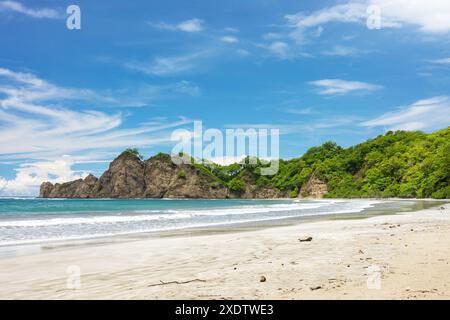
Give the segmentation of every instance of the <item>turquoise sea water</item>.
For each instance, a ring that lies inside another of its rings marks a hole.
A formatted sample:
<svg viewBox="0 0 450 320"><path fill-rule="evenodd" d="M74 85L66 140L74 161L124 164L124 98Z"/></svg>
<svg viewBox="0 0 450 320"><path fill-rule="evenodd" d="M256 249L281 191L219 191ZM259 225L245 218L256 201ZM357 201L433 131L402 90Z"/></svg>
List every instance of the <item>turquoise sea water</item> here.
<svg viewBox="0 0 450 320"><path fill-rule="evenodd" d="M223 226L255 225L259 223L269 224L276 221L291 220L301 221L309 217L322 217L368 215L378 211L393 210L402 211L414 209L422 202L412 201L345 200L195 200L151 199L118 200L108 199L92 199L88 200L72 199L4 198L0 198L0 246L65 240L86 239L152 232L179 230L195 228L215 228Z"/></svg>

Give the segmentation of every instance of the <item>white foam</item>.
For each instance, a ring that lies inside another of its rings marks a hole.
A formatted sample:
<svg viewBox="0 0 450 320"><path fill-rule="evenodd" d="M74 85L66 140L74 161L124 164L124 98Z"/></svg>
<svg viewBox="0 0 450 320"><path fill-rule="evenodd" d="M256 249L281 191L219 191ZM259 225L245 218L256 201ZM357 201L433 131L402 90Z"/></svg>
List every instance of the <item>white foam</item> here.
<svg viewBox="0 0 450 320"><path fill-rule="evenodd" d="M283 219L360 212L367 208L371 207L380 201L366 200L317 200L312 201L295 201L283 203L269 203L257 204L252 202L248 205L234 205L226 207L216 207L209 209L176 209L154 210L143 210L124 213L101 215L101 214L77 216L73 214L69 216L60 215L56 217L49 216L42 218L6 220L0 220L0 245L12 245L34 243L50 241L76 240L139 233L165 231L201 227L206 227L237 224L241 223L270 221Z"/></svg>
<svg viewBox="0 0 450 320"><path fill-rule="evenodd" d="M44 219L18 220L0 221L0 227L36 227L62 225L83 224L118 223L148 221L170 219L186 219L201 216L220 216L235 215L252 214L285 211L316 209L326 204L316 204L294 203L292 204L254 205L252 206L238 206L230 208L187 210L183 209L177 210L171 209L162 211L154 210L146 210L134 211L137 213L152 213L150 214L116 215L101 216L56 218Z"/></svg>
<svg viewBox="0 0 450 320"><path fill-rule="evenodd" d="M93 239L107 237L120 236L133 234L159 232L180 230L184 229L193 228L198 228L220 226L238 224L253 222L260 222L278 220L286 219L296 217L291 215L292 216L281 216L273 218L254 220L251 219L222 222L195 224L184 226L171 227L161 228L156 228L140 229L136 230L119 232L111 233L101 233L88 235L70 236L64 236L43 238L33 239L23 239L7 241L0 241L0 246L20 245L47 242L61 241L78 240L84 240Z"/></svg>

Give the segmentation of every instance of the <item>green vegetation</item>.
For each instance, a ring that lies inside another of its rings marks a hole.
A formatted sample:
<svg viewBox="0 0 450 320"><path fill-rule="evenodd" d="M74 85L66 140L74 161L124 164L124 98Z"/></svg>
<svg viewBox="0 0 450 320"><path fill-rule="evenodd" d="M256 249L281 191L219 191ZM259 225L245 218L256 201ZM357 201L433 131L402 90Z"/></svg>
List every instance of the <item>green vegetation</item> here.
<svg viewBox="0 0 450 320"><path fill-rule="evenodd" d="M137 148L128 148L122 152L119 156L120 157L126 156L137 157L142 160L143 160L143 157L139 152Z"/></svg>
<svg viewBox="0 0 450 320"><path fill-rule="evenodd" d="M273 183L281 189L292 190L306 182L312 174L327 183L328 187L327 197L401 197L408 198L417 197L450 198L450 127L431 134L419 132L391 131L360 144L346 149L341 148L332 142L326 142L322 146L309 149L306 154L299 158L281 162L278 174L272 178Z"/></svg>
<svg viewBox="0 0 450 320"><path fill-rule="evenodd" d="M289 197L292 198L296 198L298 196L299 190L297 186L295 189L289 192Z"/></svg>
<svg viewBox="0 0 450 320"><path fill-rule="evenodd" d="M241 192L245 190L245 187L246 185L241 179L237 178L233 178L228 184L228 188L232 191L237 192Z"/></svg>
<svg viewBox="0 0 450 320"><path fill-rule="evenodd" d="M302 157L289 160L280 160L280 168L277 174L273 176L261 176L259 171L263 163L251 164L248 158L242 163L225 166L213 165L210 170L215 176L226 182L231 189L242 189L243 181L260 186L273 186L286 191L290 197L296 197L302 185L306 183L313 174L318 178L326 182L328 186L327 197L361 197L450 198L450 127L431 134L426 134L418 131L412 132L401 131L389 132L355 146L345 149L332 142L326 142L322 146L310 148Z"/></svg>
<svg viewBox="0 0 450 320"><path fill-rule="evenodd" d="M184 179L186 178L186 174L185 170L181 170L177 172L177 177L180 179Z"/></svg>
<svg viewBox="0 0 450 320"><path fill-rule="evenodd" d="M160 153L157 154L150 158L151 159L158 159L168 163L172 163L171 156L168 154L160 152Z"/></svg>
<svg viewBox="0 0 450 320"><path fill-rule="evenodd" d="M279 171L273 176L261 176L261 167L268 165L258 159L247 158L241 162L225 166L206 162L202 164L191 161L197 170L214 178L216 185L225 185L235 192L242 192L248 184L257 187L275 187L286 192L291 197L297 197L302 186L313 176L327 183L328 189L327 197L339 197L348 198L357 197L450 198L450 127L431 134L426 134L418 131L410 132L403 131L389 132L355 146L345 149L330 141L320 146L311 148L301 157L289 160L280 160ZM135 155L136 149L126 149L132 151Z"/></svg>

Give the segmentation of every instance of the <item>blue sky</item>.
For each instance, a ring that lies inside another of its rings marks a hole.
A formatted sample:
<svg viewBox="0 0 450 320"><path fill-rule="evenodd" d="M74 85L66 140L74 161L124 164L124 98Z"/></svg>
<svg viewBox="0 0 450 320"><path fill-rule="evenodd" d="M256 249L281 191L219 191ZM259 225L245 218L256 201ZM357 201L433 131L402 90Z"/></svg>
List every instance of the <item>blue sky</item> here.
<svg viewBox="0 0 450 320"><path fill-rule="evenodd" d="M448 126L450 117L450 2L443 0L412 1L394 0L296 1L255 0L251 1L79 1L0 1L0 195L34 195L42 180L64 181L84 176L89 172L99 175L115 155L126 147L137 147L146 157L161 151L169 152L175 143L169 140L171 132L178 128L192 128L192 120L202 120L205 128L280 128L280 154L284 159L299 156L312 146L331 139L343 146L349 146L392 129L433 131ZM73 3L81 8L81 30L69 30L66 26L66 8ZM368 28L367 21L374 7L381 16L379 28Z"/></svg>

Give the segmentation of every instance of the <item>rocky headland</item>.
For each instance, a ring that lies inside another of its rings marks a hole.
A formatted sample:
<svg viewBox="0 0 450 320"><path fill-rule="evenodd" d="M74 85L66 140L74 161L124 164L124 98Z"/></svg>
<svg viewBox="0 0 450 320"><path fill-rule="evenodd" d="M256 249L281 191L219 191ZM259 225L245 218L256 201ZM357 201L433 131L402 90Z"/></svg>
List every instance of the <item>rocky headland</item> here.
<svg viewBox="0 0 450 320"><path fill-rule="evenodd" d="M45 182L41 184L39 197L44 198L209 198L225 199L230 198L241 198L245 199L258 198L278 198L287 197L287 193L271 186L258 186L250 176L243 175L242 180L246 183L241 189L231 189L222 181L206 170L204 166L197 166L193 164L175 164L169 155L161 153L144 161L138 155L128 152L124 152L110 163L109 168L98 178L90 174L86 178L64 183L55 183Z"/></svg>

